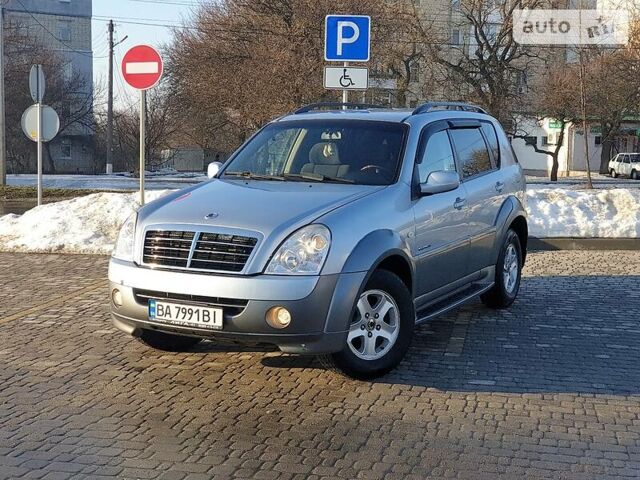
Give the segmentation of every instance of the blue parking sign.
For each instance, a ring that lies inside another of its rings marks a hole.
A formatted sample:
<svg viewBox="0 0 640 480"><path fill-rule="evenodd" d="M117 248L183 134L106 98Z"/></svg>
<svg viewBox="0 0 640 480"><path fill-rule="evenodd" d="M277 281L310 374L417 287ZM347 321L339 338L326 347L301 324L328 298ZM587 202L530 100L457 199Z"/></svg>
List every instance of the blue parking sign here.
<svg viewBox="0 0 640 480"><path fill-rule="evenodd" d="M353 62L365 62L369 61L370 57L371 20L369 16L355 15L327 15L325 22L325 60L330 61Z"/></svg>

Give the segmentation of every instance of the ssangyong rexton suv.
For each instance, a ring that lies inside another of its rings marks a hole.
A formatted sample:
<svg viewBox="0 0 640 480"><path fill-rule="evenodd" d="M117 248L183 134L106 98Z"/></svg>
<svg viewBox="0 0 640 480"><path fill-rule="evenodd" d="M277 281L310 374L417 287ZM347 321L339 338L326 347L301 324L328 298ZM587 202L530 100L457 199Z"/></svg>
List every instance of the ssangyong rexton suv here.
<svg viewBox="0 0 640 480"><path fill-rule="evenodd" d="M170 194L143 207L123 224L109 267L111 301L114 324L120 329L156 349L177 351L190 348L203 339L225 338L243 342L274 344L283 352L321 355L352 377L369 378L383 374L399 364L408 349L415 326L478 296L491 308L509 307L518 293L527 244L524 176L499 122L476 106L454 103L429 103L411 111L389 110L350 104L316 104L265 125L224 164L209 165L210 181Z"/></svg>

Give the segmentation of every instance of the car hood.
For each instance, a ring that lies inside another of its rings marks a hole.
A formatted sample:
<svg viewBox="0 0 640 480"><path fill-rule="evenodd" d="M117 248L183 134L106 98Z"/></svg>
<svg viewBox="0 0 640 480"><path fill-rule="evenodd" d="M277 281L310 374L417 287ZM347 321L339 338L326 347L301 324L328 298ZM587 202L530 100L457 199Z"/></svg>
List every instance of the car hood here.
<svg viewBox="0 0 640 480"><path fill-rule="evenodd" d="M185 224L246 230L261 233L264 238L289 234L291 230L307 224L335 209L384 188L380 186L298 182L230 180L215 179L178 196L174 195L149 205L152 209L143 213L142 220L143 226L158 224Z"/></svg>

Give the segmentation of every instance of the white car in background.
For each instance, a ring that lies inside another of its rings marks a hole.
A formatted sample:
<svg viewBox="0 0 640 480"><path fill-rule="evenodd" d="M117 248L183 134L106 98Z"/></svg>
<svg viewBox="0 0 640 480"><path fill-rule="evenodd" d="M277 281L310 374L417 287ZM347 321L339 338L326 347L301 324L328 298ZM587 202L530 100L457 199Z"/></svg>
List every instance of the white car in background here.
<svg viewBox="0 0 640 480"><path fill-rule="evenodd" d="M635 180L640 179L640 153L618 153L609 163L609 172L612 178L616 178L619 175L627 176Z"/></svg>

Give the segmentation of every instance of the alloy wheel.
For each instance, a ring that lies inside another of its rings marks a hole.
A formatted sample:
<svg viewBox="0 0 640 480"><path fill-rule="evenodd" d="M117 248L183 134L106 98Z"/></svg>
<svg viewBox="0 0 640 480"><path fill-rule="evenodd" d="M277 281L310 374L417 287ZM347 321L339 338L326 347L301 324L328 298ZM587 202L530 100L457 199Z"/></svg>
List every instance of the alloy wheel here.
<svg viewBox="0 0 640 480"><path fill-rule="evenodd" d="M351 324L347 339L350 350L359 358L365 360L376 360L386 355L395 343L398 337L400 326L400 313L396 302L390 295L381 290L367 290L360 297L357 304L357 309L354 320Z"/></svg>
<svg viewBox="0 0 640 480"><path fill-rule="evenodd" d="M514 291L517 283L519 271L519 263L517 251L513 243L509 243L505 253L503 265L503 278L505 290L511 295Z"/></svg>

